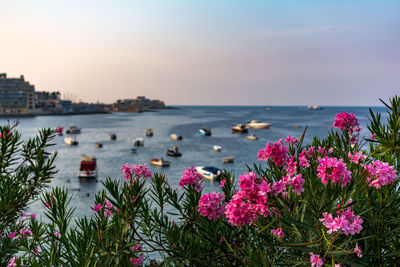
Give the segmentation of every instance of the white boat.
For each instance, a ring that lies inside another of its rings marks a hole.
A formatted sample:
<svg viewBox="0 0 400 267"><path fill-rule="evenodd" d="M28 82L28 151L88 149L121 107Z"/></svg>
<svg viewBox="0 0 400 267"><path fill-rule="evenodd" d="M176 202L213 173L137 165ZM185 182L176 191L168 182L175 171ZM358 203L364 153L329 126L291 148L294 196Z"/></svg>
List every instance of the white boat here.
<svg viewBox="0 0 400 267"><path fill-rule="evenodd" d="M249 135L248 134L246 138L249 140L258 140L259 139L258 136L257 136L253 134Z"/></svg>
<svg viewBox="0 0 400 267"><path fill-rule="evenodd" d="M66 137L65 139L64 137L64 140L66 144L66 145L70 146L74 145L78 145L78 141L74 138L70 137Z"/></svg>
<svg viewBox="0 0 400 267"><path fill-rule="evenodd" d="M170 135L170 138L173 140L182 140L183 139L182 136L175 133L174 133Z"/></svg>
<svg viewBox="0 0 400 267"><path fill-rule="evenodd" d="M219 177L223 172L223 171L215 167L208 166L204 167L205 166L201 166L199 167L195 167L195 168L199 174L200 174L204 177L203 178L210 180L215 180L219 179Z"/></svg>
<svg viewBox="0 0 400 267"><path fill-rule="evenodd" d="M306 108L309 110L322 110L322 107L317 105L310 105Z"/></svg>
<svg viewBox="0 0 400 267"><path fill-rule="evenodd" d="M151 137L155 134L154 133L153 129L149 128L146 130L146 135L147 137Z"/></svg>
<svg viewBox="0 0 400 267"><path fill-rule="evenodd" d="M213 150L217 152L221 152L222 148L222 146L216 145L214 145L213 148Z"/></svg>
<svg viewBox="0 0 400 267"><path fill-rule="evenodd" d="M162 158L152 158L154 159L150 159L151 163L156 166L165 167L169 166L170 165L170 161L166 160L165 160Z"/></svg>
<svg viewBox="0 0 400 267"><path fill-rule="evenodd" d="M70 125L70 126L66 131L67 134L79 134L81 133L81 129L79 128L75 125Z"/></svg>
<svg viewBox="0 0 400 267"><path fill-rule="evenodd" d="M137 138L133 140L133 145L136 146L144 146L144 139L142 138Z"/></svg>
<svg viewBox="0 0 400 267"><path fill-rule="evenodd" d="M258 120L253 120L246 125L248 128L263 129L267 129L271 127L273 125L270 123L265 122L261 122Z"/></svg>
<svg viewBox="0 0 400 267"><path fill-rule="evenodd" d="M78 177L83 178L96 178L97 176L97 165L96 158L94 157L88 157L84 155L83 154L82 159L80 164L80 168L78 172Z"/></svg>
<svg viewBox="0 0 400 267"><path fill-rule="evenodd" d="M204 136L211 136L211 130L207 128L201 128L200 130L199 128L199 133Z"/></svg>

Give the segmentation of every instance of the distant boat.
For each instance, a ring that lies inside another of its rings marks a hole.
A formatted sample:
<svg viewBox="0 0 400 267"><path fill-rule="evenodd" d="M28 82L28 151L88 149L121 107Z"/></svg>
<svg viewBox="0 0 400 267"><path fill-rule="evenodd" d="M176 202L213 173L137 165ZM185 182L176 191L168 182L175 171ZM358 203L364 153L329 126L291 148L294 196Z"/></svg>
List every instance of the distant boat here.
<svg viewBox="0 0 400 267"><path fill-rule="evenodd" d="M150 159L151 163L156 166L166 167L169 166L170 162L166 160L165 160L162 158L152 158L154 159Z"/></svg>
<svg viewBox="0 0 400 267"><path fill-rule="evenodd" d="M64 138L65 143L69 146L74 146L78 145L78 141L74 138L70 137L65 137L67 138Z"/></svg>
<svg viewBox="0 0 400 267"><path fill-rule="evenodd" d="M174 157L180 157L182 155L179 151L179 148L176 146L174 146L173 149L170 149L166 151L166 155Z"/></svg>
<svg viewBox="0 0 400 267"><path fill-rule="evenodd" d="M211 136L211 130L207 128L201 128L200 130L199 128L199 133L204 136Z"/></svg>
<svg viewBox="0 0 400 267"><path fill-rule="evenodd" d="M213 180L217 180L223 172L223 171L215 167L207 166L206 167L202 166L200 167L196 167L197 172L202 175L205 179Z"/></svg>
<svg viewBox="0 0 400 267"><path fill-rule="evenodd" d="M306 108L309 110L322 110L323 108L321 106L315 105L310 105Z"/></svg>
<svg viewBox="0 0 400 267"><path fill-rule="evenodd" d="M251 135L247 135L247 137L245 137L249 140L258 140L259 139L258 136L257 136L253 134Z"/></svg>
<svg viewBox="0 0 400 267"><path fill-rule="evenodd" d="M154 133L153 129L149 128L146 130L146 135L147 137L151 137L155 134Z"/></svg>
<svg viewBox="0 0 400 267"><path fill-rule="evenodd" d="M214 145L213 148L213 150L217 152L221 152L222 148L222 146L216 145Z"/></svg>
<svg viewBox="0 0 400 267"><path fill-rule="evenodd" d="M273 125L271 124L272 123L262 122L258 120L253 120L246 125L248 128L263 129L267 129L271 127Z"/></svg>
<svg viewBox="0 0 400 267"><path fill-rule="evenodd" d="M103 148L103 144L101 143L97 143L95 144L96 148Z"/></svg>
<svg viewBox="0 0 400 267"><path fill-rule="evenodd" d="M142 138L137 138L133 140L133 145L136 146L144 146L144 139Z"/></svg>
<svg viewBox="0 0 400 267"><path fill-rule="evenodd" d="M110 134L110 140L116 140L117 139L117 135L115 134Z"/></svg>
<svg viewBox="0 0 400 267"><path fill-rule="evenodd" d="M233 163L235 159L235 157L233 156L229 156L224 158L223 157L222 161L224 164L229 163Z"/></svg>
<svg viewBox="0 0 400 267"><path fill-rule="evenodd" d="M70 125L70 126L66 131L67 134L79 134L81 133L81 129L80 129L75 125Z"/></svg>
<svg viewBox="0 0 400 267"><path fill-rule="evenodd" d="M173 140L182 140L183 139L182 136L175 133L174 133L170 135L170 138Z"/></svg>
<svg viewBox="0 0 400 267"><path fill-rule="evenodd" d="M130 153L136 153L138 151L134 148L133 147L130 151Z"/></svg>
<svg viewBox="0 0 400 267"><path fill-rule="evenodd" d="M245 125L241 124L237 124L237 125L232 127L232 131L236 133L247 133L248 131L248 130Z"/></svg>
<svg viewBox="0 0 400 267"><path fill-rule="evenodd" d="M83 154L82 159L80 164L80 168L78 172L78 177L83 178L96 178L97 176L97 161L95 157L88 157L84 155Z"/></svg>

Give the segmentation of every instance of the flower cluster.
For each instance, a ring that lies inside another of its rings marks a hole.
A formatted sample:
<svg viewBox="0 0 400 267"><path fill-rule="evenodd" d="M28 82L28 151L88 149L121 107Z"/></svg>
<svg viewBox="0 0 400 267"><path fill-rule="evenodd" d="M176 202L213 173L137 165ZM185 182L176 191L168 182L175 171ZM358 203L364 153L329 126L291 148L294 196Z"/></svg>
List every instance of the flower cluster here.
<svg viewBox="0 0 400 267"><path fill-rule="evenodd" d="M346 236L350 234L350 235L359 234L362 228L363 219L359 216L355 216L354 212L349 208L344 211L339 210L337 215L334 219L332 215L333 214L323 213L324 218L320 219L324 226L329 229L327 232L329 234L340 231L342 231Z"/></svg>
<svg viewBox="0 0 400 267"><path fill-rule="evenodd" d="M130 263L131 261L132 265L137 266L141 266L143 263L144 262L143 255L139 255L138 257L134 258L130 258Z"/></svg>
<svg viewBox="0 0 400 267"><path fill-rule="evenodd" d="M267 202L268 198L267 194L272 192L270 184L263 179L259 178L255 172L250 172L240 176L238 184L241 189L240 191L236 192L232 199L226 206L225 214L229 222L236 226L250 225L258 219L258 214L266 217L272 215Z"/></svg>
<svg viewBox="0 0 400 267"><path fill-rule="evenodd" d="M283 231L282 230L281 226L280 226L276 229L272 229L271 232L272 234L279 238L281 238L285 237L285 235Z"/></svg>
<svg viewBox="0 0 400 267"><path fill-rule="evenodd" d="M311 252L310 255L311 267L320 267L324 265L323 261L320 256Z"/></svg>
<svg viewBox="0 0 400 267"><path fill-rule="evenodd" d="M354 114L353 114L345 112L343 113L337 114L334 120L333 126L343 131L347 131L350 135L354 132L359 132L361 129L358 121Z"/></svg>
<svg viewBox="0 0 400 267"><path fill-rule="evenodd" d="M348 154L348 158L351 160L349 161L357 164L359 164L361 160L365 160L366 158L366 156L361 152L355 152L353 153L349 152Z"/></svg>
<svg viewBox="0 0 400 267"><path fill-rule="evenodd" d="M199 206L198 210L201 215L206 217L211 220L215 220L222 216L224 214L225 208L225 204L221 204L225 198L225 194L223 193L218 193L215 192L211 193L202 195L199 201Z"/></svg>
<svg viewBox="0 0 400 267"><path fill-rule="evenodd" d="M397 176L396 177L397 170L393 169L394 168L387 163L377 160L373 160L372 164L364 165L364 167L369 175L367 179L368 182L370 187L381 188L379 187L384 186L390 184L394 182Z"/></svg>
<svg viewBox="0 0 400 267"><path fill-rule="evenodd" d="M124 175L124 179L129 182L132 178L136 177L151 178L152 176L152 174L149 168L147 168L145 164L141 165L137 165L133 164L131 167L127 162L127 164L121 167L121 170Z"/></svg>
<svg viewBox="0 0 400 267"><path fill-rule="evenodd" d="M317 172L318 172L317 176L320 178L322 183L327 184L330 180L334 184L340 184L342 181L342 187L346 186L350 182L351 176L351 172L347 170L346 162L345 164L341 159L326 157L322 158L318 158L319 164L317 168Z"/></svg>
<svg viewBox="0 0 400 267"><path fill-rule="evenodd" d="M287 143L290 143L288 144L294 145L298 143L298 139L294 137L290 136L287 136L284 141Z"/></svg>
<svg viewBox="0 0 400 267"><path fill-rule="evenodd" d="M202 190L202 183L203 179L202 175L198 173L194 166L184 170L181 180L179 182L179 187L180 185L183 190L184 186L189 185L193 186L196 191L199 192Z"/></svg>
<svg viewBox="0 0 400 267"><path fill-rule="evenodd" d="M265 148L260 150L259 149L258 158L259 161L263 161L263 160L267 161L271 159L276 165L280 167L284 165L284 164L288 158L288 151L289 153L288 147L283 144L282 139L279 140L272 145L269 141L267 144Z"/></svg>

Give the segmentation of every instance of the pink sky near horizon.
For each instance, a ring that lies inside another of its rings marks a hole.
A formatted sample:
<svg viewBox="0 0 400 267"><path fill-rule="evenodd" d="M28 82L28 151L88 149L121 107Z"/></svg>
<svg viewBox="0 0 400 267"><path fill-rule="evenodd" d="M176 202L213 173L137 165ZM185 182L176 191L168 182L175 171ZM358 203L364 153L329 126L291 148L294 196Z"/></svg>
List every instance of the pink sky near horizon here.
<svg viewBox="0 0 400 267"><path fill-rule="evenodd" d="M373 1L337 1L333 3L322 3L318 1L245 1L193 2L171 1L49 1L5 1L0 2L0 73L6 72L10 78L22 75L40 91L58 91L75 95L83 101L110 103L122 98L133 98L140 95L162 100L171 105L380 105L378 98L386 99L400 93L400 37L399 30L400 18L394 10L400 10L400 3L390 1L380 4Z"/></svg>

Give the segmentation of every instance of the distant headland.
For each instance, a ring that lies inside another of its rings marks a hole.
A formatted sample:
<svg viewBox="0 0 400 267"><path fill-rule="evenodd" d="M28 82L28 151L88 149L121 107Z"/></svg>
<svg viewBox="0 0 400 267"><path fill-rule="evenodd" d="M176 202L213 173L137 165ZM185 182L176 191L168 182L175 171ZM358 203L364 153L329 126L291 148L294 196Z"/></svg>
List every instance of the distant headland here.
<svg viewBox="0 0 400 267"><path fill-rule="evenodd" d="M60 92L55 92L35 91L35 86L26 81L23 75L18 78L8 78L6 73L0 73L0 116L26 116L49 115L93 114L98 113L125 112L142 112L154 109L161 109L168 108L162 100L153 100L149 99L144 96L139 96L134 99L120 99L112 104L77 102L66 99L62 99Z"/></svg>

